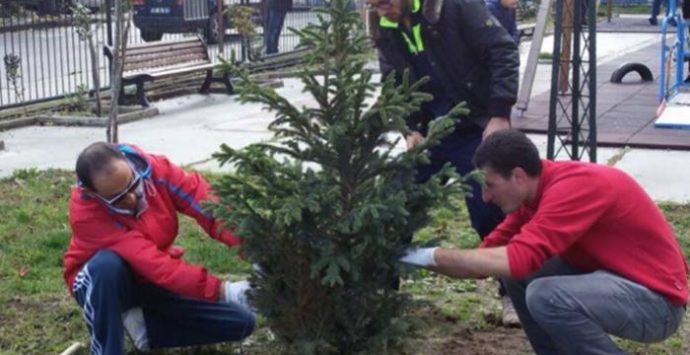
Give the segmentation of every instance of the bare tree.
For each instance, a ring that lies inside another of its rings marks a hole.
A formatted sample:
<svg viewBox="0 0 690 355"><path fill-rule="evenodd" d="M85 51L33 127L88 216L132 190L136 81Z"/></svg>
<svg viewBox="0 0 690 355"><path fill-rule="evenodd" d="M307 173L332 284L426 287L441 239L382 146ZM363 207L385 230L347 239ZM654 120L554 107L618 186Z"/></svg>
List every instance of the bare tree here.
<svg viewBox="0 0 690 355"><path fill-rule="evenodd" d="M107 141L111 143L118 143L118 125L117 121L118 111L118 103L122 85L123 57L126 50L128 34L130 26L130 12L131 6L128 0L114 0L115 15L115 33L113 47L113 55L111 69L111 105L108 118L107 127Z"/></svg>
<svg viewBox="0 0 690 355"><path fill-rule="evenodd" d="M88 47L91 61L91 70L93 85L93 90L96 108L96 115L100 117L102 113L100 86L100 79L98 58L94 38L94 30L92 30L90 13L88 9L81 4L78 3L71 8L75 16L77 26L77 30L80 40L85 41Z"/></svg>

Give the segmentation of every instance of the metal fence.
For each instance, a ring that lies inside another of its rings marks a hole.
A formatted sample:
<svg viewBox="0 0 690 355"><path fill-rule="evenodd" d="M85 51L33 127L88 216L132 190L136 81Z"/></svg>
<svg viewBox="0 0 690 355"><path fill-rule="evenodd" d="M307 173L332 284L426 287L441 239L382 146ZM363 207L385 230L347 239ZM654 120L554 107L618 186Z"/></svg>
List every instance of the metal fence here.
<svg viewBox="0 0 690 355"><path fill-rule="evenodd" d="M24 103L33 103L76 94L92 89L91 66L88 45L78 37L75 16L59 6L55 6L55 13L39 15L30 9L21 8L11 16L3 11L0 16L0 60L7 55L19 57L19 69L15 87L7 74L7 66L0 61L0 109L18 106ZM287 14L279 45L280 52L292 51L298 44L298 39L287 27L302 28L317 19L314 8L326 6L325 0L295 0L293 11ZM102 9L90 15L91 27L96 45L98 65L103 89L109 87L110 82L109 63L102 53L103 46L108 43L109 17ZM219 53L218 44L209 44L209 54L215 61L219 54L228 59L234 51L238 59L243 52L242 41L234 28L226 29L223 53ZM128 37L128 45L144 42L140 30L132 23ZM163 35L162 40L202 34L204 30L200 28L197 32L183 33L167 33ZM225 4L242 4L253 3L256 8L260 0L225 0ZM259 22L257 29L257 39L251 46L260 50L262 29ZM89 1L81 0L82 3L97 3L104 4L113 0ZM183 0L190 2L195 0Z"/></svg>

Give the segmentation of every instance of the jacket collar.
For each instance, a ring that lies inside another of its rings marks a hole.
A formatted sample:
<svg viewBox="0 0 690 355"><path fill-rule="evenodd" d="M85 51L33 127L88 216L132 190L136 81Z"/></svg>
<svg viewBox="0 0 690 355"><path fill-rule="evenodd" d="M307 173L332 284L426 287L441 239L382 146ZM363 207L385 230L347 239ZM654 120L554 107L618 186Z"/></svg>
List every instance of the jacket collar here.
<svg viewBox="0 0 690 355"><path fill-rule="evenodd" d="M423 18L431 24L435 24L439 21L444 0L410 0L412 3L412 9L414 12L422 10L421 11ZM397 25L396 23L386 19L382 19L375 10L370 10L368 14L368 18L370 26L370 34L373 39L376 40L380 38L382 28L381 23L388 24L393 26Z"/></svg>
<svg viewBox="0 0 690 355"><path fill-rule="evenodd" d="M131 164L132 166L142 178L147 179L151 178L152 170L151 164L137 148L133 146L125 144L118 144L117 148L126 158Z"/></svg>

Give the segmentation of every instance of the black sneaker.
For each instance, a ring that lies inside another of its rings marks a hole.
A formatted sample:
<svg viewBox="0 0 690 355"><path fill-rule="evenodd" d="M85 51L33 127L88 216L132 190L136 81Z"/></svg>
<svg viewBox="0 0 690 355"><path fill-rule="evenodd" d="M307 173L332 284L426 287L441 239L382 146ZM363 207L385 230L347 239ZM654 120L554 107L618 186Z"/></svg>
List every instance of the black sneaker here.
<svg viewBox="0 0 690 355"><path fill-rule="evenodd" d="M655 26L658 25L657 19L654 17L650 17L648 20L650 24L651 25Z"/></svg>

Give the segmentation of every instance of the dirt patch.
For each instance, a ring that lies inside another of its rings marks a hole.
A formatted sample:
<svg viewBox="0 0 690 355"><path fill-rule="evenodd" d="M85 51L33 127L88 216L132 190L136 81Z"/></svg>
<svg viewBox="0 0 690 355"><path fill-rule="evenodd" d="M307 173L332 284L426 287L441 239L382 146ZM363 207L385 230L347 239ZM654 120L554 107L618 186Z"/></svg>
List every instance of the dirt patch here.
<svg viewBox="0 0 690 355"><path fill-rule="evenodd" d="M530 353L531 349L521 328L511 328L499 327L489 330L474 330L460 326L459 325L457 330L446 337L437 339L430 339L429 344L431 348L429 353L449 355L453 354L478 355L512 355L526 353Z"/></svg>

